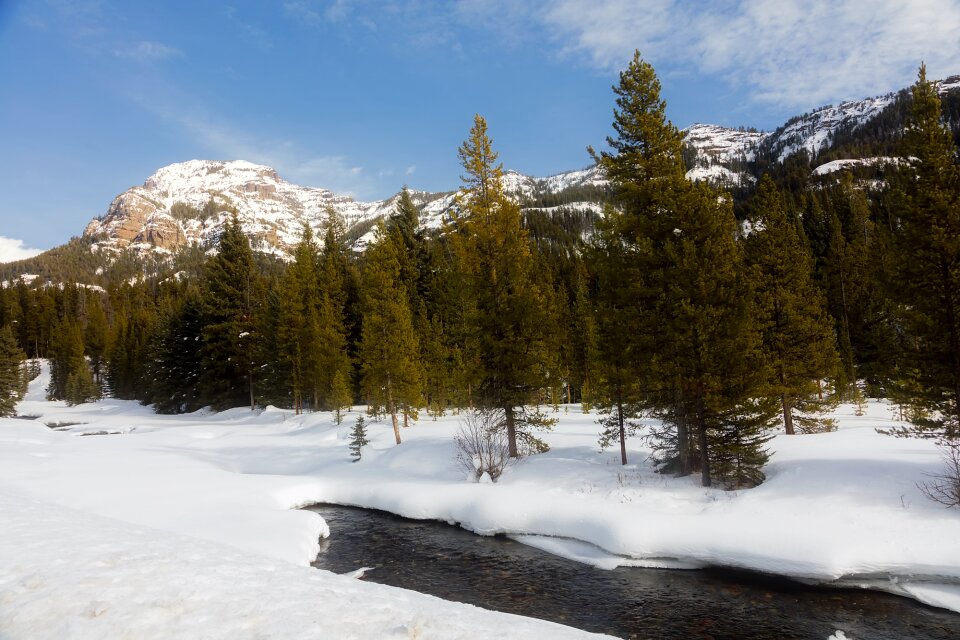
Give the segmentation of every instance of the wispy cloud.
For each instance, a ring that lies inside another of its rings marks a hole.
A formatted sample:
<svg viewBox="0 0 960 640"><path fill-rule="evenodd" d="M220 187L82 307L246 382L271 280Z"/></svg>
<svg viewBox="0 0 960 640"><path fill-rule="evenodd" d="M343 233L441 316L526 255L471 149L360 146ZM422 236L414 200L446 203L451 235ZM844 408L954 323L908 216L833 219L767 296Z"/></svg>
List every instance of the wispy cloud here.
<svg viewBox="0 0 960 640"><path fill-rule="evenodd" d="M248 132L224 122L222 116L215 117L197 105L189 106L186 99L170 86L170 95L180 97L166 102L154 98L146 99L138 93L129 93L127 97L171 127L177 128L199 144L208 155L208 159L235 160L240 159L273 167L286 179L299 184L324 188L347 195L367 197L377 189L376 178L345 156L338 154L322 155L307 150L297 142Z"/></svg>
<svg viewBox="0 0 960 640"><path fill-rule="evenodd" d="M182 57L184 54L181 50L158 42L148 41L141 41L123 49L115 49L114 52L118 57L133 59L142 62L148 62L162 60L175 57Z"/></svg>
<svg viewBox="0 0 960 640"><path fill-rule="evenodd" d="M284 3L283 8L287 15L306 24L314 26L343 23L350 19L368 29L376 29L376 22L370 15L394 14L398 12L399 7L390 3L386 4L380 3L374 4L375 11L368 10L371 3L367 0L336 0L321 2L306 0L292 0Z"/></svg>
<svg viewBox="0 0 960 640"><path fill-rule="evenodd" d="M678 29L681 10L673 0L650 0L642 3L628 0L595 0L589 3L578 0L554 0L545 4L540 18L553 32L564 55L585 55L588 64L604 70L620 68L629 58L634 49L640 48L647 57L656 58L674 55L688 37L683 29Z"/></svg>
<svg viewBox="0 0 960 640"><path fill-rule="evenodd" d="M753 0L741 4L735 16L705 14L699 21L698 63L704 71L720 73L732 82L746 84L755 100L788 106L799 106L856 97L899 88L911 81L921 61L926 59L932 75L955 73L960 60L960 4L957 0L873 0L867 8L857 0Z"/></svg>
<svg viewBox="0 0 960 640"><path fill-rule="evenodd" d="M12 262L32 257L44 251L44 250L25 247L22 240L0 236L0 263Z"/></svg>
<svg viewBox="0 0 960 640"><path fill-rule="evenodd" d="M552 34L553 43L564 56L579 58L586 64L605 71L623 68L636 48L655 65L718 75L734 86L745 89L749 100L787 107L804 107L896 89L910 83L921 60L925 60L933 77L957 73L960 62L960 0L875 0L867 4L859 0L719 0L709 3L668 0L551 0L530 14Z"/></svg>
<svg viewBox="0 0 960 640"><path fill-rule="evenodd" d="M311 5L304 1L284 2L284 11L291 17L311 25L315 25L324 22L325 18L320 12L312 8Z"/></svg>
<svg viewBox="0 0 960 640"><path fill-rule="evenodd" d="M266 30L242 17L234 7L228 7L223 11L229 23L233 25L244 39L263 50L270 50L273 46L273 41L269 34Z"/></svg>

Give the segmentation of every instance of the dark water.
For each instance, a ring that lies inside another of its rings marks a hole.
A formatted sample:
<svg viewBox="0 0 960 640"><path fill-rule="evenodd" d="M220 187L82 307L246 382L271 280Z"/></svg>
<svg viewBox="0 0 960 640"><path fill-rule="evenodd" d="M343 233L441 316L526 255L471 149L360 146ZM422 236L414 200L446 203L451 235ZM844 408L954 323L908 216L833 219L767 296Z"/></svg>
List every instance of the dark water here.
<svg viewBox="0 0 960 640"><path fill-rule="evenodd" d="M342 573L362 567L375 567L362 579L397 586L490 609L539 618L625 638L806 639L826 640L839 629L851 640L960 639L960 615L920 605L908 599L877 592L812 588L773 577L720 571L688 571L627 568L605 571L558 557L502 537L483 537L443 523L409 520L378 511L320 504L312 508L328 521L333 535L322 541L316 567Z"/></svg>

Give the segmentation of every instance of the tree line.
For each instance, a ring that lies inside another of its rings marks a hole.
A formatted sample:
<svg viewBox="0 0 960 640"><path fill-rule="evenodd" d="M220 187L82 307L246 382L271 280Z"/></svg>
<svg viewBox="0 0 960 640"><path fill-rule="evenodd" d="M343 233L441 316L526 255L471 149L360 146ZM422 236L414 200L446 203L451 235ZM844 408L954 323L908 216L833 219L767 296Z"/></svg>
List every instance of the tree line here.
<svg viewBox="0 0 960 640"><path fill-rule="evenodd" d="M857 401L865 394L893 398L914 426L897 433L957 437L960 423L960 173L954 140L943 120L940 99L922 67L912 93L900 155L911 160L891 169L880 186L845 177L829 184L764 176L736 216L731 194L687 179L682 134L667 119L655 70L636 53L614 88L616 107L605 149L590 152L610 184L610 201L601 217L570 211L526 215L502 189L503 171L483 117L478 115L458 154L463 171L461 189L442 229L428 233L420 224L418 208L404 189L393 214L376 225L365 252L351 251L343 222L331 211L318 239L307 226L288 264L252 252L237 215L231 216L209 257L198 253L192 269L112 284L104 290L71 284L49 288L20 282L0 288L0 356L5 364L40 356L51 359L50 397L79 403L106 394L148 403L165 413L271 404L301 411L342 411L358 403L390 421L397 444L412 421L468 407L495 411L513 457L546 450L539 434L553 423L544 407L575 401L600 414L600 445L619 445L622 463L627 464L626 440L644 415L660 419L647 436L661 470L683 475L698 473L704 486L743 487L762 483L767 441L776 428L793 435L834 428L821 415L838 401Z"/></svg>

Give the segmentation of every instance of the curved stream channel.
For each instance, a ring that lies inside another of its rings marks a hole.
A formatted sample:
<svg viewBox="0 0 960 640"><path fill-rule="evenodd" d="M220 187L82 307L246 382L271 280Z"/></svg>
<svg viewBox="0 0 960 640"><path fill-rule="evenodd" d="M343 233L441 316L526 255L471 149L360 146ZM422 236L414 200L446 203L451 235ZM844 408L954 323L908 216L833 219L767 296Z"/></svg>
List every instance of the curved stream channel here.
<svg viewBox="0 0 960 640"><path fill-rule="evenodd" d="M826 640L839 629L850 640L960 639L960 615L928 607L902 597L871 591L816 588L773 577L723 571L693 571L628 568L602 570L550 554L500 536L480 536L441 522L409 520L381 511L331 505L310 506L330 523L331 537L321 540L321 551L313 566L339 573L373 566L363 580L401 587L481 607L543 619L624 638L803 639Z"/></svg>

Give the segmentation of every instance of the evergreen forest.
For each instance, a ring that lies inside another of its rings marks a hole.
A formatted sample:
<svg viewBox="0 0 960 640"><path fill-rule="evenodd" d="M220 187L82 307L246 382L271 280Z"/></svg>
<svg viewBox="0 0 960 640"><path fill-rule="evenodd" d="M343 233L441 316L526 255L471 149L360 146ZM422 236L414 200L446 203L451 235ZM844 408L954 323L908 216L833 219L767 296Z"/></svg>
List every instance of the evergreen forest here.
<svg viewBox="0 0 960 640"><path fill-rule="evenodd" d="M78 404L104 396L141 401L164 413L274 405L298 412L331 410L338 420L356 404L389 424L400 446L405 426L469 407L495 413L512 458L546 449L539 435L552 424L550 413L562 403L580 403L598 416L600 445L618 447L627 465L626 440L645 416L659 419L648 437L662 472L700 477L703 486L748 487L762 483L767 441L778 429L798 436L834 428L822 415L839 402L862 402L865 396L889 398L911 425L890 435L960 439L960 160L951 124L958 123L956 98L942 100L921 66L915 86L867 137L844 131L830 153L859 146L910 160L885 168L880 180L847 173L813 181L805 154L778 164L760 153L755 164L756 184L733 193L687 179L683 134L667 119L659 79L638 53L615 85L612 133L590 153L610 184L602 216L567 210L525 212L502 188L503 168L485 119L478 114L458 152L463 184L443 229L426 231L410 194L404 191L393 215L377 224L372 244L357 253L343 221L331 212L321 234L306 228L290 261L254 252L235 214L212 249L192 247L170 264L121 260L110 267L100 286L78 284L98 269L82 239L64 246L37 280L12 279L0 287L0 415L10 415L25 386L25 361L45 357L51 364L50 398ZM361 420L356 441L366 442Z"/></svg>

